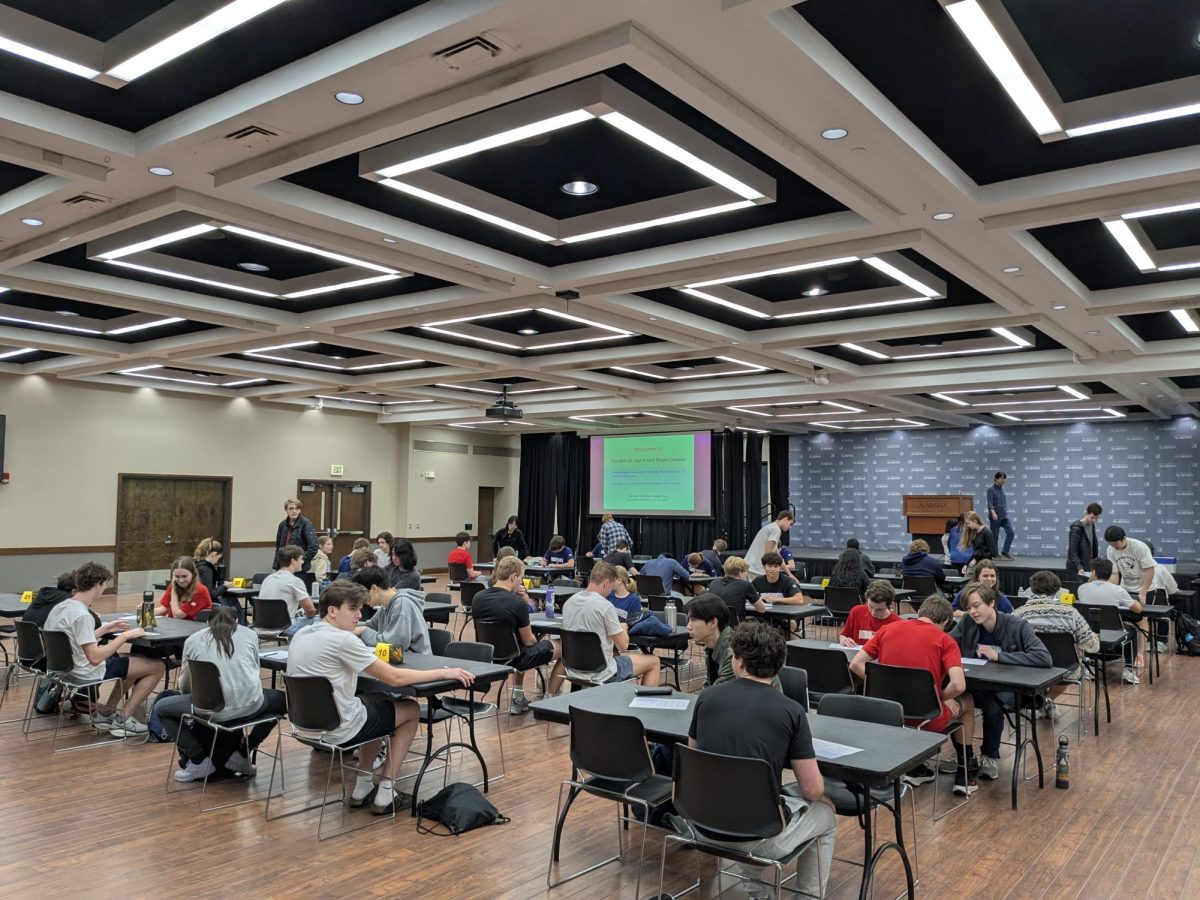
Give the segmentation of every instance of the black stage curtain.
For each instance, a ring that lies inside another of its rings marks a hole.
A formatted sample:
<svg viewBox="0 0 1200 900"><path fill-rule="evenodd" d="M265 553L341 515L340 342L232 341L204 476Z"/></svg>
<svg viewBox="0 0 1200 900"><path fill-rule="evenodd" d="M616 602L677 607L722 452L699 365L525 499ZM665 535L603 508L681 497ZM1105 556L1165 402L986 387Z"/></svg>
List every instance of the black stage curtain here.
<svg viewBox="0 0 1200 900"><path fill-rule="evenodd" d="M762 460L763 436L755 433L745 433L745 461L743 469L743 476L745 496L745 505L743 514L744 524L744 541L739 543L738 547L748 547L760 528L764 517L762 487Z"/></svg>
<svg viewBox="0 0 1200 900"><path fill-rule="evenodd" d="M789 461L790 438L784 435L771 435L769 441L769 491L770 513L772 517L790 506Z"/></svg>
<svg viewBox="0 0 1200 900"><path fill-rule="evenodd" d="M558 528L570 547L578 552L583 541L579 539L581 518L586 508L588 485L588 441L573 434L566 434L560 448L558 476L557 513ZM584 551L591 549L590 543Z"/></svg>
<svg viewBox="0 0 1200 900"><path fill-rule="evenodd" d="M549 537L553 533L557 488L555 459L558 455L557 445L561 443L562 434L523 434L521 438L521 450L517 516L531 553L535 553L549 545Z"/></svg>

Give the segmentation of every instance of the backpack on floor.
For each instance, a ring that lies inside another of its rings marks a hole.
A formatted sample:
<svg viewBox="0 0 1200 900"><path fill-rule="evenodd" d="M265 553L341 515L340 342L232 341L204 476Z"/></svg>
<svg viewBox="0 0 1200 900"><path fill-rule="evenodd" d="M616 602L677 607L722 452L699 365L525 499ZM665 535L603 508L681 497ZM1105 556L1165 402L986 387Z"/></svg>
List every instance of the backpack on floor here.
<svg viewBox="0 0 1200 900"><path fill-rule="evenodd" d="M178 696L182 692L172 689L160 691L156 699L147 722L149 743L173 743L173 739L168 735L157 713L157 702L165 697Z"/></svg>
<svg viewBox="0 0 1200 900"><path fill-rule="evenodd" d="M472 829L493 824L507 824L511 819L502 815L473 785L457 782L447 786L432 797L419 803L417 829L418 833L445 836L456 836ZM430 820L435 824L423 825L424 820ZM439 825L445 828L445 832L436 830Z"/></svg>
<svg viewBox="0 0 1200 900"><path fill-rule="evenodd" d="M1174 609L1176 645L1178 653L1191 656L1200 656L1200 622L1196 619L1179 609Z"/></svg>

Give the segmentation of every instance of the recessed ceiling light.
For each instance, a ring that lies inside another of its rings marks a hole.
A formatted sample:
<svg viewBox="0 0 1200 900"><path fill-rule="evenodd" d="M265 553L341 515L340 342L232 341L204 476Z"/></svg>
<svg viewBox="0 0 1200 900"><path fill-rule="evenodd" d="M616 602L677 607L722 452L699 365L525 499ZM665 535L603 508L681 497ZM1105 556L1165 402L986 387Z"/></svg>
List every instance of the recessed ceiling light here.
<svg viewBox="0 0 1200 900"><path fill-rule="evenodd" d="M552 286L547 284L538 284L537 287L540 290L548 290L552 289Z"/></svg>
<svg viewBox="0 0 1200 900"><path fill-rule="evenodd" d="M1085 332L1089 336L1096 336L1100 334L1100 330L1089 330Z"/></svg>
<svg viewBox="0 0 1200 900"><path fill-rule="evenodd" d="M334 95L337 102L347 105L361 105L364 101L364 96L358 93L349 91L339 91Z"/></svg>
<svg viewBox="0 0 1200 900"><path fill-rule="evenodd" d="M252 272L265 272L269 271L269 267L262 264L251 262L242 262L237 264L238 268Z"/></svg>
<svg viewBox="0 0 1200 900"><path fill-rule="evenodd" d="M822 131L820 136L824 139L829 140L839 140L845 138L848 134L848 130L843 128L830 128Z"/></svg>
<svg viewBox="0 0 1200 900"><path fill-rule="evenodd" d="M1020 266L1010 266L1002 268L1001 272L1008 274L1013 274L1021 271Z"/></svg>
<svg viewBox="0 0 1200 900"><path fill-rule="evenodd" d="M398 243L398 239L390 237L384 237L382 241L386 243L393 244Z"/></svg>
<svg viewBox="0 0 1200 900"><path fill-rule="evenodd" d="M692 371L694 368L694 366L688 365L677 366L677 370L684 371Z"/></svg>
<svg viewBox="0 0 1200 900"><path fill-rule="evenodd" d="M520 329L518 333L522 335L535 335L540 334L538 330L530 328L523 328L525 329Z"/></svg>
<svg viewBox="0 0 1200 900"><path fill-rule="evenodd" d="M1139 382L1139 386L1147 386L1150 384L1147 382Z"/></svg>
<svg viewBox="0 0 1200 900"><path fill-rule="evenodd" d="M1068 305L1064 304L1056 304L1052 306L1052 309L1057 311L1066 309Z"/></svg>
<svg viewBox="0 0 1200 900"><path fill-rule="evenodd" d="M66 317L78 317L80 313L70 310L55 310L56 314Z"/></svg>
<svg viewBox="0 0 1200 900"><path fill-rule="evenodd" d="M937 348L943 346L942 342L937 340L923 341L919 346L927 348Z"/></svg>
<svg viewBox="0 0 1200 900"><path fill-rule="evenodd" d="M829 293L828 289L821 287L814 287L801 292L803 296L812 297L816 297L823 296Z"/></svg>
<svg viewBox="0 0 1200 900"><path fill-rule="evenodd" d="M43 225L44 221L38 218L29 217L27 218L22 218L21 222L26 225L32 227L39 227Z"/></svg>
<svg viewBox="0 0 1200 900"><path fill-rule="evenodd" d="M954 218L955 214L947 211L945 212L939 212L932 215L932 219L936 221L946 221Z"/></svg>
<svg viewBox="0 0 1200 900"><path fill-rule="evenodd" d="M657 321L657 318L652 316L648 316L648 321Z"/></svg>
<svg viewBox="0 0 1200 900"><path fill-rule="evenodd" d="M585 196L593 194L598 191L597 185L588 181L577 180L568 182L561 185L560 190L564 193L573 196Z"/></svg>
<svg viewBox="0 0 1200 900"><path fill-rule="evenodd" d="M201 372L192 372L192 376L203 378L208 377L207 373Z"/></svg>
<svg viewBox="0 0 1200 900"><path fill-rule="evenodd" d="M330 358L334 359L343 360L347 357L340 355L332 355Z"/></svg>
<svg viewBox="0 0 1200 900"><path fill-rule="evenodd" d="M164 166L150 166L147 170L150 174L162 177L172 176L174 173L172 169Z"/></svg>

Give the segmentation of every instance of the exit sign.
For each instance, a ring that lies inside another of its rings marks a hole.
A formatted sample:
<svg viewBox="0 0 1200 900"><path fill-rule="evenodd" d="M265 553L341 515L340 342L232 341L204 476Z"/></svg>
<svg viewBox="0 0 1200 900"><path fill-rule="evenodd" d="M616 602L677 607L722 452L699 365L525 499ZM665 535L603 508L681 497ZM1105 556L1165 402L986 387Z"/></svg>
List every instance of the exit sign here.
<svg viewBox="0 0 1200 900"><path fill-rule="evenodd" d="M330 472L331 476L343 476L344 472L344 468L343 465L332 464L330 467Z"/></svg>

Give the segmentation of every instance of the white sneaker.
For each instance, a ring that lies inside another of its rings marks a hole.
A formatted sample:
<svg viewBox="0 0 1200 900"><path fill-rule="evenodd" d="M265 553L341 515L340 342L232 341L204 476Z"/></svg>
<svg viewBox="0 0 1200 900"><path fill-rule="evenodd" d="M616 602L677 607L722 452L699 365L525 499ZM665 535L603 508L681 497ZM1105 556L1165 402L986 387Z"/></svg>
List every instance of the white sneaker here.
<svg viewBox="0 0 1200 900"><path fill-rule="evenodd" d="M1134 685L1140 684L1140 679L1136 673L1132 668L1125 668L1122 673L1122 678L1123 682Z"/></svg>
<svg viewBox="0 0 1200 900"><path fill-rule="evenodd" d="M210 759L206 757L202 762L198 763L189 761L185 768L177 770L174 774L175 780L179 782L190 782L202 780L207 777L212 775L216 770L214 765Z"/></svg>
<svg viewBox="0 0 1200 900"><path fill-rule="evenodd" d="M381 747L371 765L372 770L379 769L385 763L387 756L387 748L382 746Z"/></svg>
<svg viewBox="0 0 1200 900"><path fill-rule="evenodd" d="M256 767L250 763L248 759L239 752L233 752L225 763L225 768L236 774L248 777L256 775Z"/></svg>
<svg viewBox="0 0 1200 900"><path fill-rule="evenodd" d="M97 732L111 732L114 726L117 722L117 717L115 713L111 714L104 714L96 712L90 715L80 714L80 721L91 725Z"/></svg>
<svg viewBox="0 0 1200 900"><path fill-rule="evenodd" d="M1163 641L1157 641L1157 648L1158 652L1163 653L1167 652L1169 648L1167 643Z"/></svg>
<svg viewBox="0 0 1200 900"><path fill-rule="evenodd" d="M123 719L118 716L113 719L110 731L112 736L121 738L126 737L148 737L148 726L141 722L131 716Z"/></svg>

